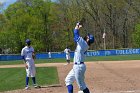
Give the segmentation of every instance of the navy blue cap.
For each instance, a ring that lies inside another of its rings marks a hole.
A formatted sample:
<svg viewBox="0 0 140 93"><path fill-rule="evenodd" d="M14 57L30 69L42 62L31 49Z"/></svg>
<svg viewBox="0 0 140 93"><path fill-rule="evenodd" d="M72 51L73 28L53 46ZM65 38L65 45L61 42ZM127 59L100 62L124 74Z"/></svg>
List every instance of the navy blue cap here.
<svg viewBox="0 0 140 93"><path fill-rule="evenodd" d="M26 39L26 41L25 41L27 44L31 42L31 40L30 39Z"/></svg>

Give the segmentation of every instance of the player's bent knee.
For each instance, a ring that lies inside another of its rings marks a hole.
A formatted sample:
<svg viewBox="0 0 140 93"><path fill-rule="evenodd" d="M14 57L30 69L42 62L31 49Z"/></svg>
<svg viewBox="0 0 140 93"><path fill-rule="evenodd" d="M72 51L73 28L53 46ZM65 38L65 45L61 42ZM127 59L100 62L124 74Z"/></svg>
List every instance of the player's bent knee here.
<svg viewBox="0 0 140 93"><path fill-rule="evenodd" d="M70 85L70 82L67 81L67 79L65 79L65 84L66 86Z"/></svg>
<svg viewBox="0 0 140 93"><path fill-rule="evenodd" d="M35 77L35 74L31 74L31 77Z"/></svg>
<svg viewBox="0 0 140 93"><path fill-rule="evenodd" d="M65 82L66 87L67 86L72 84L72 82L70 82L66 77Z"/></svg>
<svg viewBox="0 0 140 93"><path fill-rule="evenodd" d="M30 74L28 73L25 75L28 77L30 77Z"/></svg>

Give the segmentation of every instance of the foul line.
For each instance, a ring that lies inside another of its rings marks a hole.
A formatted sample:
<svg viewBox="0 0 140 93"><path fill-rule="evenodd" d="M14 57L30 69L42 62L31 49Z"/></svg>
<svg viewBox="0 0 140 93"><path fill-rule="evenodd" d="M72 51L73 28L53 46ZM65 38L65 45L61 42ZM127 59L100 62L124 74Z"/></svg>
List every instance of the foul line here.
<svg viewBox="0 0 140 93"><path fill-rule="evenodd" d="M103 92L106 93L140 93L140 90L129 90L127 91L120 91L108 92Z"/></svg>

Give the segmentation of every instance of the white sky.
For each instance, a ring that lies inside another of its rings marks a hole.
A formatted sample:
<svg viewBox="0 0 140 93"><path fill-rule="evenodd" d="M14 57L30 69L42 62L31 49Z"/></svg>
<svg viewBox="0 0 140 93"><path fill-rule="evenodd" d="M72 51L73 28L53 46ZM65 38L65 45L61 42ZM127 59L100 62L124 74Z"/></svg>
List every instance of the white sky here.
<svg viewBox="0 0 140 93"><path fill-rule="evenodd" d="M3 3L7 0L0 0L1 3Z"/></svg>

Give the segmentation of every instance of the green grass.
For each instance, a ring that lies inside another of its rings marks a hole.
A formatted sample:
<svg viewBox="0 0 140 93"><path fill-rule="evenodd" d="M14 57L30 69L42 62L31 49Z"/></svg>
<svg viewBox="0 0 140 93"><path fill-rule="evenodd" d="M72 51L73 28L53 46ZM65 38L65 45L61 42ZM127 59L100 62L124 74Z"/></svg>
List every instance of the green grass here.
<svg viewBox="0 0 140 93"><path fill-rule="evenodd" d="M140 55L121 55L117 56L98 56L86 57L86 61L113 61L128 60L140 60ZM57 58L55 59L39 59L35 60L36 65L37 64L42 63L65 63L66 62L65 58ZM19 64L23 64L23 61L21 60L18 60L14 61L0 61L0 65L4 65ZM70 60L73 61L73 59Z"/></svg>
<svg viewBox="0 0 140 93"><path fill-rule="evenodd" d="M129 60L140 60L140 55L121 55L117 56L104 56L92 57L88 57L87 56L86 61L116 61Z"/></svg>
<svg viewBox="0 0 140 93"><path fill-rule="evenodd" d="M35 62L36 64L43 63L60 63L58 62L63 63L61 62L65 62L67 61L63 58L58 58L54 59L36 59ZM17 60L13 61L0 61L0 65L8 65L19 64L23 64L23 61L21 60Z"/></svg>
<svg viewBox="0 0 140 93"><path fill-rule="evenodd" d="M26 73L24 68L0 68L0 92L11 90L19 89L23 89L25 86L25 79ZM41 85L45 85L58 84L59 82L58 74L57 72L57 68L55 67L38 67L40 68L36 68L37 74L36 73L36 78L37 84ZM31 86L32 82L31 78L30 77L30 83L29 83Z"/></svg>

